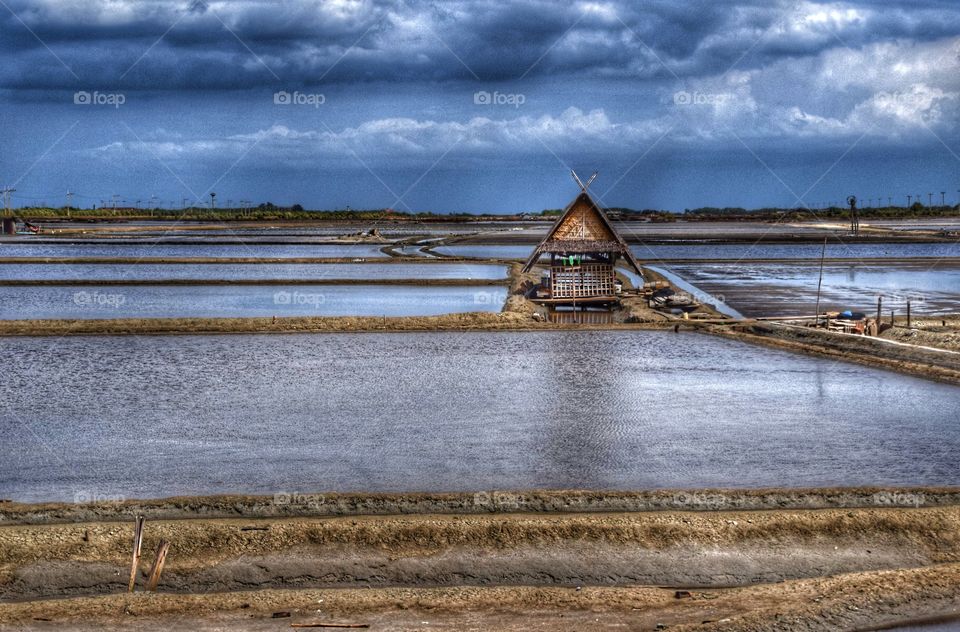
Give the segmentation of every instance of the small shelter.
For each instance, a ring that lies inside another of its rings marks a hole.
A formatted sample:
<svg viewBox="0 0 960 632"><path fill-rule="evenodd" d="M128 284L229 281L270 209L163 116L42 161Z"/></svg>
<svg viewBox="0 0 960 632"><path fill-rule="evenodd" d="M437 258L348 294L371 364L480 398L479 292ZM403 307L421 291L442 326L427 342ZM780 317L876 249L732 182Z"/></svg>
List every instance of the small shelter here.
<svg viewBox="0 0 960 632"><path fill-rule="evenodd" d="M639 265L627 244L614 228L603 211L586 190L596 177L596 173L584 184L574 172L573 177L580 188L580 193L567 207L525 263L524 272L530 271L543 255L550 255L549 296L544 302L555 303L608 303L617 301L615 266L621 256L638 274L642 274Z"/></svg>

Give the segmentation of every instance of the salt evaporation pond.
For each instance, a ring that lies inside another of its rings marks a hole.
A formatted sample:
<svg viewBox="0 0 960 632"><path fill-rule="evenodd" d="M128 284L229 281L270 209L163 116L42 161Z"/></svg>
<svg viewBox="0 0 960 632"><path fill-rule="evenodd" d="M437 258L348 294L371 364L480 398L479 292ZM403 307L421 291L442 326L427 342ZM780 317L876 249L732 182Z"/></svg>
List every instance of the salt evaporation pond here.
<svg viewBox="0 0 960 632"><path fill-rule="evenodd" d="M0 265L0 281L58 280L63 281L92 280L144 281L151 280L272 280L279 279L331 280L464 279L494 280L506 278L508 274L507 266L469 263L391 264L369 263L348 264L218 263L190 264L178 263L166 264L86 264L9 263Z"/></svg>
<svg viewBox="0 0 960 632"><path fill-rule="evenodd" d="M271 284L246 286L208 286L0 286L0 320L45 319L187 318L192 317L219 318L293 316L428 316L452 313L500 311L506 298L506 288L497 286L462 287L458 286L399 286L283 285Z"/></svg>
<svg viewBox="0 0 960 632"><path fill-rule="evenodd" d="M320 245L221 244L158 243L154 244L113 242L69 243L27 242L0 242L0 258L54 257L61 258L183 258L196 257L239 258L367 258L388 256L380 251L381 245L362 244Z"/></svg>
<svg viewBox="0 0 960 632"><path fill-rule="evenodd" d="M0 411L0 497L28 501L167 496L176 494L515 489L545 488L636 489L664 488L960 484L960 391L958 387L857 365L804 356L692 333L597 331L593 332L529 332L176 336L18 337L3 339L5 395Z"/></svg>
<svg viewBox="0 0 960 632"><path fill-rule="evenodd" d="M883 296L884 317L888 317L890 309L904 317L908 299L914 314L960 313L960 266L931 260L927 263L904 264L893 262L887 264L831 263L824 265L820 304L821 310L851 310L875 313L877 297ZM735 264L704 263L700 264L676 264L664 267L700 290L719 298L734 310L750 317L800 315L811 315L816 311L819 264L814 262L790 264L776 263L754 263L745 261Z"/></svg>

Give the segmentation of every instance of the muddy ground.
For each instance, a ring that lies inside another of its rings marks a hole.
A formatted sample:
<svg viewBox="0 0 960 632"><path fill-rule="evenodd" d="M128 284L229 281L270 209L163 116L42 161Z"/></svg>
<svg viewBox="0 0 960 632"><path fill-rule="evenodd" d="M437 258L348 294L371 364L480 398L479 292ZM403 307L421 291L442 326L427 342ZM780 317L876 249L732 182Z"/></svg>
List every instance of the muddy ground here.
<svg viewBox="0 0 960 632"><path fill-rule="evenodd" d="M960 385L960 353L947 349L922 347L916 338L907 344L890 344L886 334L881 338L825 331L794 325L770 322L746 321L730 326L706 326L704 330L714 334L791 351L810 354L873 366ZM900 334L892 334L891 339Z"/></svg>
<svg viewBox="0 0 960 632"><path fill-rule="evenodd" d="M953 315L948 316L939 316L912 318L910 327L906 326L905 318L899 319L897 326L884 330L880 337L910 344L934 347L960 352L960 317Z"/></svg>
<svg viewBox="0 0 960 632"><path fill-rule="evenodd" d="M0 629L66 629L281 630L293 623L367 623L374 629L581 629L586 626L648 631L660 623L673 629L779 630L863 629L921 617L960 613L960 488L917 489L697 490L605 494L598 492L481 492L477 494L316 496L313 505L280 504L284 515L264 518L270 499L251 497L188 498L95 505L4 505L0 539ZM160 538L172 543L157 594L124 594L129 569L134 513L147 513L140 587ZM308 514L326 505L333 510L325 517ZM370 508L390 513L371 515Z"/></svg>

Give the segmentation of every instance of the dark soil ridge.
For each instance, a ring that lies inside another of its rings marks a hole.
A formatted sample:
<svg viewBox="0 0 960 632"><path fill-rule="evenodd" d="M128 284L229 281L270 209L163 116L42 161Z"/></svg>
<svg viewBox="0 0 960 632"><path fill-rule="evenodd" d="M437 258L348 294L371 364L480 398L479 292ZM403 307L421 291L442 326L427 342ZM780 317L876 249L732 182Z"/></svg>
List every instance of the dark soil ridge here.
<svg viewBox="0 0 960 632"><path fill-rule="evenodd" d="M0 503L0 525L53 524L98 521L127 521L137 514L152 520L174 520L194 518L265 518L427 514L556 513L688 511L692 512L901 507L946 507L960 505L960 487L859 487L852 488L689 489L685 490L617 491L559 490L458 492L446 493L342 493L308 492L282 493L271 496L243 495L191 496L82 504L66 503L29 504L6 501Z"/></svg>

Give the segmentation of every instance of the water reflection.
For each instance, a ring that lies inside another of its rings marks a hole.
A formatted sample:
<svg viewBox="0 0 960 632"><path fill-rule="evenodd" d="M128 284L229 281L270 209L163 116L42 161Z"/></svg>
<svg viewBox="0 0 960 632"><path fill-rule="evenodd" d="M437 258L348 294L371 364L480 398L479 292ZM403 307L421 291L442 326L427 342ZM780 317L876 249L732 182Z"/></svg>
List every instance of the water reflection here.
<svg viewBox="0 0 960 632"><path fill-rule="evenodd" d="M5 341L5 399L0 411L0 495L21 500L71 499L78 490L137 497L206 493L274 493L279 490L411 491L553 488L637 488L871 485L954 485L960 483L960 426L956 422L959 388L872 369L688 333L590 331L586 332L359 334L138 337L10 338Z"/></svg>

